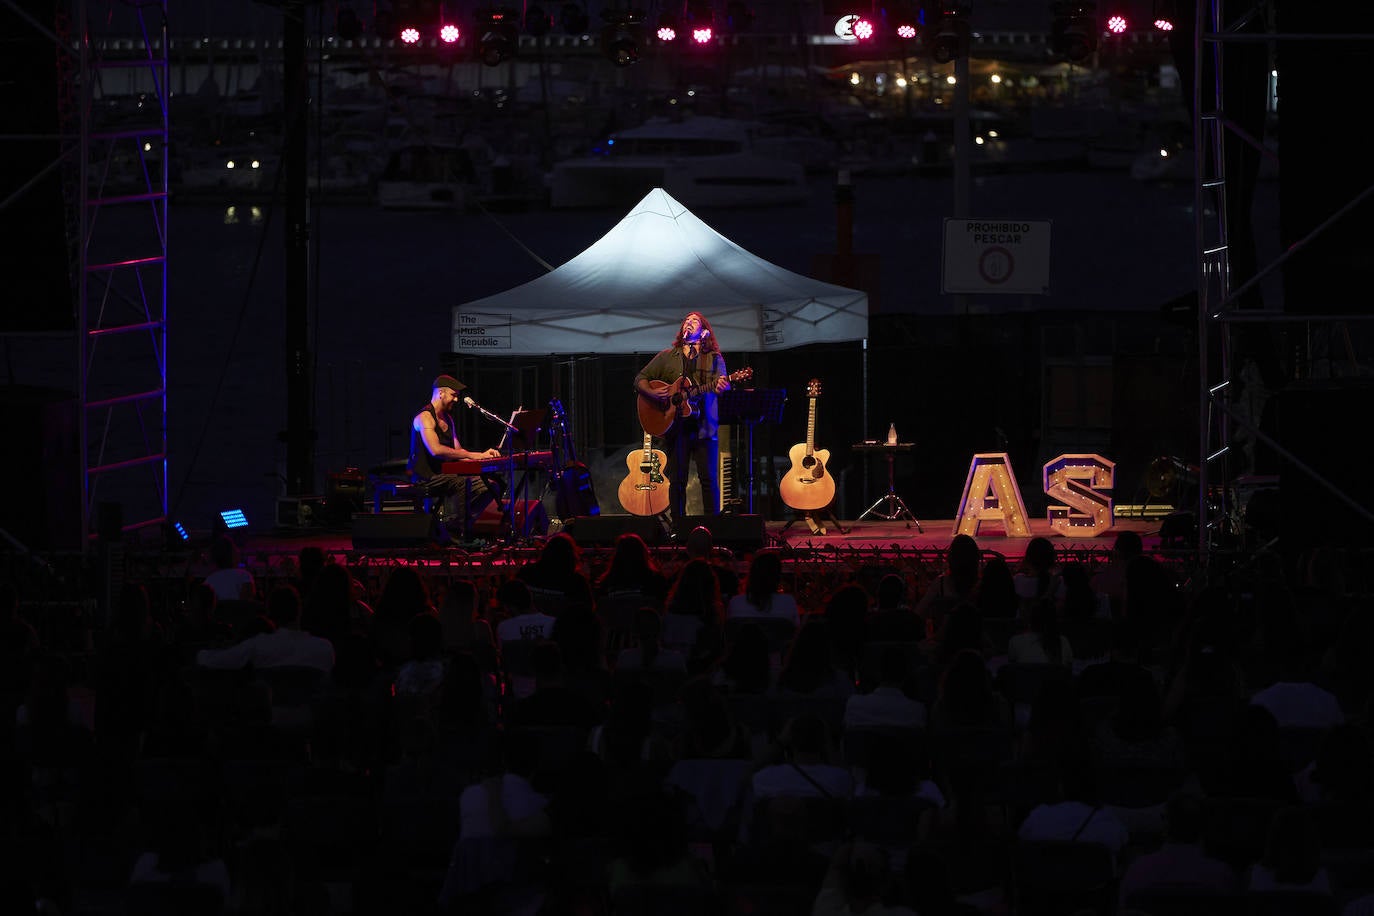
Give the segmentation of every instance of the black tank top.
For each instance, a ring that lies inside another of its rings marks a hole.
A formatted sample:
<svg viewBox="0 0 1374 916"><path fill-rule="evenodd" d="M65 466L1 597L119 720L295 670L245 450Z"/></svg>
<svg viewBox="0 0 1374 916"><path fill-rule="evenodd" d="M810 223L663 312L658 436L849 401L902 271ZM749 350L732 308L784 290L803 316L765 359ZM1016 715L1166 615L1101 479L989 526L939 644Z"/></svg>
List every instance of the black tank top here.
<svg viewBox="0 0 1374 916"><path fill-rule="evenodd" d="M410 444L409 471L412 477L419 479L428 479L442 472L442 460L432 455L423 440L419 431L412 426ZM456 436L450 417L446 435L432 403L427 405L419 412L431 414L435 421L435 429L441 443L455 448Z"/></svg>

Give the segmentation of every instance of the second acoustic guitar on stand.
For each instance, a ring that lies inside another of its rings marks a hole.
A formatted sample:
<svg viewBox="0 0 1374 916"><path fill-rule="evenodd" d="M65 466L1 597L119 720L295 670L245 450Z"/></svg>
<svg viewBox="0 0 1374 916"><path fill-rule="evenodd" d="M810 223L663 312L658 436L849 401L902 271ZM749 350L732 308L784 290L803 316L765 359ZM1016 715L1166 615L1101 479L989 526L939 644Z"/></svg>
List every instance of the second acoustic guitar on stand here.
<svg viewBox="0 0 1374 916"><path fill-rule="evenodd" d="M814 448L816 402L821 392L821 385L818 379L811 379L807 387L809 402L806 440L791 447L789 454L790 467L779 482L779 494L786 505L795 510L807 512L823 509L830 505L835 495L835 484L827 469L830 456L828 450Z"/></svg>

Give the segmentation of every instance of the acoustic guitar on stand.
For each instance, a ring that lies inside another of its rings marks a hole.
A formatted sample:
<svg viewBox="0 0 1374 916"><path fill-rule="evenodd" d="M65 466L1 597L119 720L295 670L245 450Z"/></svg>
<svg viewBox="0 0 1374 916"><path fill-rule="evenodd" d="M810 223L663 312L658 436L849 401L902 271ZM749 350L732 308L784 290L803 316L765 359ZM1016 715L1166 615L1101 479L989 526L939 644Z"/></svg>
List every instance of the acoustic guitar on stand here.
<svg viewBox="0 0 1374 916"><path fill-rule="evenodd" d="M833 479L826 469L830 455L827 450L813 448L816 414L816 402L821 392L821 385L818 379L810 379L807 388L809 402L806 441L792 446L788 455L791 465L780 481L779 492L784 503L791 508L803 512L810 512L828 507L834 498L836 487Z"/></svg>
<svg viewBox="0 0 1374 916"><path fill-rule="evenodd" d="M687 418L693 413L691 400L702 390L702 386L695 386L686 375L671 383L650 379L648 383L654 396L667 398L667 403L661 406L656 398L642 394L637 397L638 412L641 425L645 431L654 436L663 436L678 417ZM753 369L747 367L725 376L731 384L752 378Z"/></svg>
<svg viewBox="0 0 1374 916"><path fill-rule="evenodd" d="M656 516L667 510L670 498L669 481L664 471L667 463L665 452L653 448L651 434L645 431L642 450L631 451L626 459L629 472L618 488L618 495L621 505L628 513L639 516Z"/></svg>

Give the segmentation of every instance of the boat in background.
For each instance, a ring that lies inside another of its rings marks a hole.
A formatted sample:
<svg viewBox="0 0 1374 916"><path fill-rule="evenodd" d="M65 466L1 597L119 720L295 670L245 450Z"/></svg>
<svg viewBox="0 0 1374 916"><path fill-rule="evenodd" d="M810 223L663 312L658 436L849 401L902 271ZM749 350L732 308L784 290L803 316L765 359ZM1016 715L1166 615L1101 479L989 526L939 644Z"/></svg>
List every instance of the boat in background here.
<svg viewBox="0 0 1374 916"><path fill-rule="evenodd" d="M616 132L590 156L556 163L549 178L549 205L554 208L586 208L630 206L658 186L688 207L781 205L799 203L809 198L805 169L801 162L786 156L786 139L753 122L697 115L683 120L651 119L640 126Z"/></svg>

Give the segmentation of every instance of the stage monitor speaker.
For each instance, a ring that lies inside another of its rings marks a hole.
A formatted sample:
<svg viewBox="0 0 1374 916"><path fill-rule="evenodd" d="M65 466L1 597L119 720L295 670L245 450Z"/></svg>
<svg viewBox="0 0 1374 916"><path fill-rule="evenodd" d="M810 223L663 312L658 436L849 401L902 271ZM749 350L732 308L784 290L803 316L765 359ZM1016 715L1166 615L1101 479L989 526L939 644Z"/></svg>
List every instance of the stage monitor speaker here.
<svg viewBox="0 0 1374 916"><path fill-rule="evenodd" d="M593 516L579 516L564 520L565 530L580 546L608 546L613 544L620 535L627 533L638 534L650 547L662 543L664 539L663 527L657 518L622 514L604 514Z"/></svg>
<svg viewBox="0 0 1374 916"><path fill-rule="evenodd" d="M354 548L391 548L429 546L435 543L432 534L433 517L427 513L355 513L352 518L352 543Z"/></svg>
<svg viewBox="0 0 1374 916"><path fill-rule="evenodd" d="M699 516L686 516L681 519L677 529L679 536L683 538L696 527L703 526L712 532L714 545L740 553L754 552L762 548L765 538L765 526L763 516L756 514L738 514L734 515Z"/></svg>

